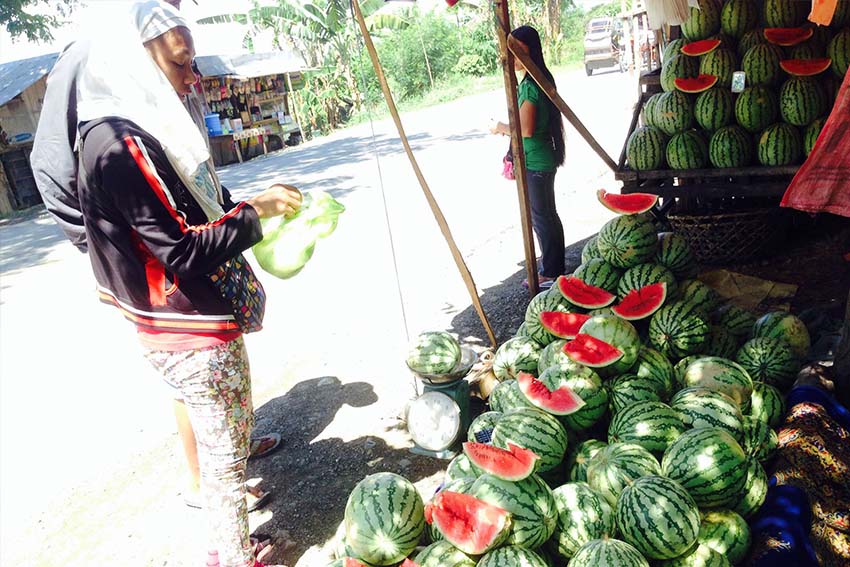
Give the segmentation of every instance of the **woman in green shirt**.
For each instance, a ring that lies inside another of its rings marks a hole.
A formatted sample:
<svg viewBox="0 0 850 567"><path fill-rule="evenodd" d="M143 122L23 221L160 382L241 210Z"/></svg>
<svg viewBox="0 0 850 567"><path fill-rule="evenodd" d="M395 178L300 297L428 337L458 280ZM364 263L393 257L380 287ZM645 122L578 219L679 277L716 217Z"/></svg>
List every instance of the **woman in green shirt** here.
<svg viewBox="0 0 850 567"><path fill-rule="evenodd" d="M559 111L531 77L526 74L518 86L518 96L521 130L527 170L527 183L531 207L532 225L538 239L542 254L540 269L540 284L543 289L551 287L555 279L565 271L563 226L556 209L554 186L556 169L564 163L565 146L562 119ZM554 86L554 78L544 61L539 34L532 26L521 26L510 33ZM508 125L500 122L491 131L509 136L510 130ZM515 68L518 73L525 73L525 69L519 59L515 59Z"/></svg>

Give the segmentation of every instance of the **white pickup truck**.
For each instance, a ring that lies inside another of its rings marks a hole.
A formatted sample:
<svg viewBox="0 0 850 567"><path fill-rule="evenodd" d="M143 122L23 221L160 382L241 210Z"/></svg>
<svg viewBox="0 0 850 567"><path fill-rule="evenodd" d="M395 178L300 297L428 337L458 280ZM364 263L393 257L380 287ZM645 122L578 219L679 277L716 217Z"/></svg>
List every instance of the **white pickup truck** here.
<svg viewBox="0 0 850 567"><path fill-rule="evenodd" d="M584 63L587 75L590 76L595 69L617 66L622 70L619 41L620 33L616 28L618 23L615 19L608 17L592 18L587 25L584 40Z"/></svg>

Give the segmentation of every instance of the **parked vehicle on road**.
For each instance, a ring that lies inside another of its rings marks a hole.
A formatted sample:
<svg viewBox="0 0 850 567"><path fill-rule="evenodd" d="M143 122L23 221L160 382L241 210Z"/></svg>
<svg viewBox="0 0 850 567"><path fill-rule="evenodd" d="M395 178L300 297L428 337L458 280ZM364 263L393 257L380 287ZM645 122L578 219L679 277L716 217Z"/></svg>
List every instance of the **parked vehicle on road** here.
<svg viewBox="0 0 850 567"><path fill-rule="evenodd" d="M620 22L610 17L592 18L587 25L584 40L584 62L587 75L592 75L593 70L607 67L618 66L622 72L620 40Z"/></svg>

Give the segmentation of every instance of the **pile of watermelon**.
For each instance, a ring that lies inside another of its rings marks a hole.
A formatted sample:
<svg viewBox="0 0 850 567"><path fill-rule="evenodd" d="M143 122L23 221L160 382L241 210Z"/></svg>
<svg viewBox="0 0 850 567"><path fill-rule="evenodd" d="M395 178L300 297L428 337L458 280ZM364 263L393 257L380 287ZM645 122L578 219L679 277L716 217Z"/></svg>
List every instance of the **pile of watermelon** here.
<svg viewBox="0 0 850 567"><path fill-rule="evenodd" d="M744 167L749 165L780 166L800 163L810 153L833 106L840 85L850 65L850 9L847 2L839 2L832 24L827 27L807 23L809 4L792 0L699 0L699 9L692 7L690 17L681 27L683 38L670 42L664 50L660 80L663 91L649 98L642 108L642 124L627 140L626 153L629 165L634 170L722 168ZM744 71L747 87L737 95L731 89L734 71Z"/></svg>
<svg viewBox="0 0 850 567"><path fill-rule="evenodd" d="M758 316L728 302L694 276L699 272L685 241L673 233L658 233L648 211L657 201L652 195L610 195L600 191L600 202L621 214L608 222L584 249L580 268L531 300L522 327L495 354L494 371L500 381L489 397L490 410L473 419L461 454L449 463L442 488L425 504L409 481L388 472L367 477L352 491L346 510L337 566L396 565L427 567L569 567L735 565L746 559L751 539L747 521L762 505L767 491L766 466L778 445L776 429L784 416L784 394L791 386L811 343L802 321L784 310Z"/></svg>

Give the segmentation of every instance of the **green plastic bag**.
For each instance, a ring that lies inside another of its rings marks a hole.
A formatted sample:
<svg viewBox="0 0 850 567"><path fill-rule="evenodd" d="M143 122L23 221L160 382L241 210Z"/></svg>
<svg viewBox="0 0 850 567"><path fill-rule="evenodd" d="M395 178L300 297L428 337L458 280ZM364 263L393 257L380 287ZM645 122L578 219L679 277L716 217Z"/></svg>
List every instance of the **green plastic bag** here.
<svg viewBox="0 0 850 567"><path fill-rule="evenodd" d="M303 198L301 207L296 215L288 219L281 216L261 220L264 239L253 247L253 251L261 267L267 272L282 279L291 278L300 272L313 255L317 240L331 235L337 227L339 215L346 210L344 206L324 191L316 190L306 194Z"/></svg>

